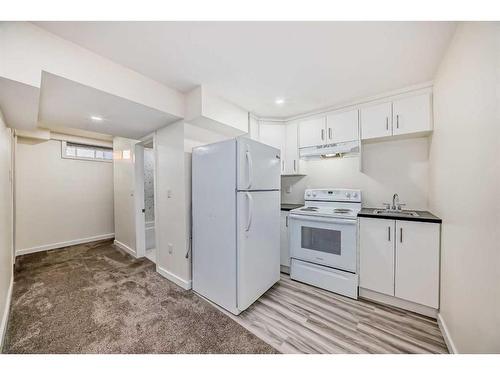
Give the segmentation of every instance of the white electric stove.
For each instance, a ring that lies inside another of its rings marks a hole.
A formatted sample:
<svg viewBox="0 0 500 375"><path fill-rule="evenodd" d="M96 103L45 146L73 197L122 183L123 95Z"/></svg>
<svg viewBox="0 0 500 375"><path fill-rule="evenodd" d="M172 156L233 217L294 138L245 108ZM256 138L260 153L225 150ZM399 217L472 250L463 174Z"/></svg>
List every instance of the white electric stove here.
<svg viewBox="0 0 500 375"><path fill-rule="evenodd" d="M361 208L361 191L350 189L307 189L304 196L305 200L305 206L290 211L289 220L289 227L291 262L290 275L292 279L306 283L356 299L358 295L357 253L357 215Z"/></svg>

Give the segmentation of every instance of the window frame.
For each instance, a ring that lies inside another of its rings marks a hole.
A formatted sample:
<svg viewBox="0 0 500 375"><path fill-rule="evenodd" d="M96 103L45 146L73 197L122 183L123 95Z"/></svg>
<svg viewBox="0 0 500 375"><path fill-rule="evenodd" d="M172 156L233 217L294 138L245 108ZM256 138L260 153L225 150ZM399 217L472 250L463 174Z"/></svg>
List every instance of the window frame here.
<svg viewBox="0 0 500 375"><path fill-rule="evenodd" d="M88 144L73 142L65 141L61 141L61 159L79 160L99 162L109 162L107 163L113 162L113 147L108 147L97 145ZM73 146L77 148L79 147L83 148L92 149L94 150L94 156L96 150L105 151L111 151L111 159L98 158L94 157L89 157L77 156L75 151L75 156L67 155L66 150L68 146Z"/></svg>

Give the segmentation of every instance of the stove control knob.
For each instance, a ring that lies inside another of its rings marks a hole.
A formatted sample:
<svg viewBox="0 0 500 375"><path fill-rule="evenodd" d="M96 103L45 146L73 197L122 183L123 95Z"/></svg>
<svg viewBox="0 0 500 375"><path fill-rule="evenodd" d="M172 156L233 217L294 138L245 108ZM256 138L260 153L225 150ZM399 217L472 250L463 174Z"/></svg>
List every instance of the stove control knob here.
<svg viewBox="0 0 500 375"><path fill-rule="evenodd" d="M353 193L352 196L354 198L358 197L357 196L357 193Z"/></svg>
<svg viewBox="0 0 500 375"><path fill-rule="evenodd" d="M348 192L345 193L345 194L348 199L351 197L351 194Z"/></svg>
<svg viewBox="0 0 500 375"><path fill-rule="evenodd" d="M316 197L316 193L314 191L312 194L313 197Z"/></svg>
<svg viewBox="0 0 500 375"><path fill-rule="evenodd" d="M311 195L310 191L309 193L308 191L306 194L307 197L310 197Z"/></svg>

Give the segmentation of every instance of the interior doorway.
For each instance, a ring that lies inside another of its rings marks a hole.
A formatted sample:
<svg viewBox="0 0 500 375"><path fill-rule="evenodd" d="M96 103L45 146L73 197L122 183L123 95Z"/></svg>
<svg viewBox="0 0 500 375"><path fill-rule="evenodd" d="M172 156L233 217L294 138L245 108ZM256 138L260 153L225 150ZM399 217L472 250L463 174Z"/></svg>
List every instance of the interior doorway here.
<svg viewBox="0 0 500 375"><path fill-rule="evenodd" d="M146 257L156 264L156 236L155 203L155 160L154 139L148 139L136 144L135 149L135 159L136 185L135 189L136 213L136 233L137 257Z"/></svg>

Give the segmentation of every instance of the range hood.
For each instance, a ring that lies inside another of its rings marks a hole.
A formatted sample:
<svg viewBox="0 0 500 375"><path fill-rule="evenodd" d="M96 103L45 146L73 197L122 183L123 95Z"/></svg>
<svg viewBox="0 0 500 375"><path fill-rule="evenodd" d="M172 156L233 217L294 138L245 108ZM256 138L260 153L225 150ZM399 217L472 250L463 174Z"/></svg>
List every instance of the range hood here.
<svg viewBox="0 0 500 375"><path fill-rule="evenodd" d="M299 155L301 159L309 159L330 158L348 156L355 156L359 155L360 147L360 143L359 139L354 141L328 144L324 145L314 146L302 148L299 149Z"/></svg>

